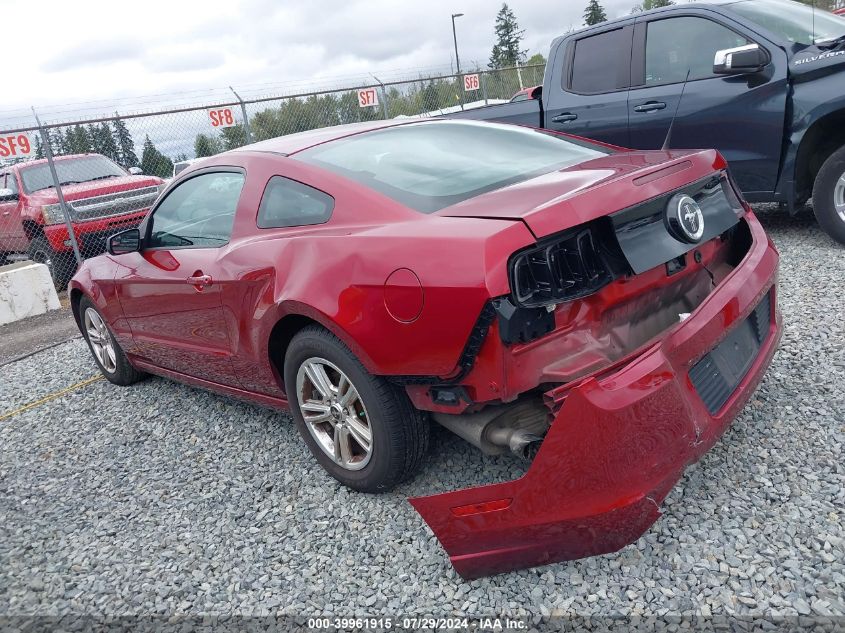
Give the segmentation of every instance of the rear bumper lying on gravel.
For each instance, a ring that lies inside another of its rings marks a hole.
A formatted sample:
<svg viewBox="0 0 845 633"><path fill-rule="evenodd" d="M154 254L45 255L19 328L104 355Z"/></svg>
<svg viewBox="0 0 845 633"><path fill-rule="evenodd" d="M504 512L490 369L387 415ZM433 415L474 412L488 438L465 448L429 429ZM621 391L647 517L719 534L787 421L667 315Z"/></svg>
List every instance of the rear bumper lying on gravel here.
<svg viewBox="0 0 845 633"><path fill-rule="evenodd" d="M779 256L757 221L751 220L753 244L743 261L686 320L675 327L667 336L610 372L593 376L546 394L557 410L551 428L528 472L519 480L436 495L409 499L445 548L459 575L469 578L616 551L639 538L660 516L659 506L686 469L714 444L755 390L774 354L782 331L775 286Z"/></svg>

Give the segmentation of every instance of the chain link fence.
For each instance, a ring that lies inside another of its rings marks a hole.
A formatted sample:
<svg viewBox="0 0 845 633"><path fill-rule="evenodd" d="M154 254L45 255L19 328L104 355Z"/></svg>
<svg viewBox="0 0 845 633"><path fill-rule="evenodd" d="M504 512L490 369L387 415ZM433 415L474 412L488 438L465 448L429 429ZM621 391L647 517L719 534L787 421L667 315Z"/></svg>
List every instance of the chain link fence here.
<svg viewBox="0 0 845 633"><path fill-rule="evenodd" d="M141 222L166 182L193 161L254 142L312 129L362 121L436 115L508 101L519 91L542 83L544 69L542 65L371 84L342 89L278 96L260 96L242 100L234 89L231 101L147 112L115 112L92 118L41 121L33 109L33 125L0 131L0 264L28 259L48 265L58 290L64 288L82 260L105 252L105 238Z"/></svg>

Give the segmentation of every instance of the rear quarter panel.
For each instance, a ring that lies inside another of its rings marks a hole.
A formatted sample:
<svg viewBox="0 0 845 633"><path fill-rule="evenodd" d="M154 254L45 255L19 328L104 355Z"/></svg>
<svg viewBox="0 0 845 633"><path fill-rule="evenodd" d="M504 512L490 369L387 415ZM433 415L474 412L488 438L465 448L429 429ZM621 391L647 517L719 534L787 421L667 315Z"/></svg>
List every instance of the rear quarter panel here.
<svg viewBox="0 0 845 633"><path fill-rule="evenodd" d="M452 372L487 298L508 293L506 266L510 254L534 240L522 222L429 216L402 207L382 196L347 181L291 159L265 160L249 162L247 184L240 203L232 242L219 260L235 283L228 284L223 296L223 309L234 339L236 373L249 383L245 388L276 394L281 383L269 360L269 337L276 324L287 315L302 315L324 325L347 345L371 373L382 375L446 375ZM279 173L332 194L336 202L331 220L324 225L273 229L256 229L257 209L268 179ZM395 320L384 305L384 284L390 274L400 268L412 269L422 284L423 308L418 318L410 323Z"/></svg>

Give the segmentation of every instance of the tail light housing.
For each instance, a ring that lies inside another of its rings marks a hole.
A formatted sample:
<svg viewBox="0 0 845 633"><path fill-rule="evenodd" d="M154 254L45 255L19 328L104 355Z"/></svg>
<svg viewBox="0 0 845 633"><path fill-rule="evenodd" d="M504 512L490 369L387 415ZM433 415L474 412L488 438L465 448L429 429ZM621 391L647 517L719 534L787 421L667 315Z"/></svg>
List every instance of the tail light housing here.
<svg viewBox="0 0 845 633"><path fill-rule="evenodd" d="M614 279L613 272L596 240L593 227L586 227L557 237L515 254L510 263L510 283L514 302L521 307L542 307L576 299L596 292Z"/></svg>

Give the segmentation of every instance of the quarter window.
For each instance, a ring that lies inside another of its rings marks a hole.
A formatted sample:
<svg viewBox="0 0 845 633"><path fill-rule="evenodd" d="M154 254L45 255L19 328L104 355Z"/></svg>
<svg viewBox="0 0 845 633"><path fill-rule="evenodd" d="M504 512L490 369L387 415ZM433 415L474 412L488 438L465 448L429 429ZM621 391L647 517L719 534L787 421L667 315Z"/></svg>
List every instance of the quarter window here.
<svg viewBox="0 0 845 633"><path fill-rule="evenodd" d="M236 207L244 182L244 174L232 172L213 172L196 176L175 187L159 205L151 217L151 224L147 247L179 248L192 247L198 248L219 247L228 243L231 235Z"/></svg>
<svg viewBox="0 0 845 633"><path fill-rule="evenodd" d="M749 40L733 31L706 18L692 17L676 17L648 22L646 45L645 74L645 85L680 83L686 79L688 72L690 81L717 76L712 71L716 51L750 44Z"/></svg>
<svg viewBox="0 0 845 633"><path fill-rule="evenodd" d="M576 42L573 61L570 87L574 92L589 94L611 92L627 87L629 81L631 44L630 30L620 28L581 39Z"/></svg>
<svg viewBox="0 0 845 633"><path fill-rule="evenodd" d="M5 187L10 189L15 194L19 193L19 187L18 189L17 179L14 173L8 173L6 176L6 182Z"/></svg>
<svg viewBox="0 0 845 633"><path fill-rule="evenodd" d="M333 198L323 192L298 182L274 175L269 181L259 206L257 224L259 228L277 228L321 224L326 222L330 218L334 204Z"/></svg>

